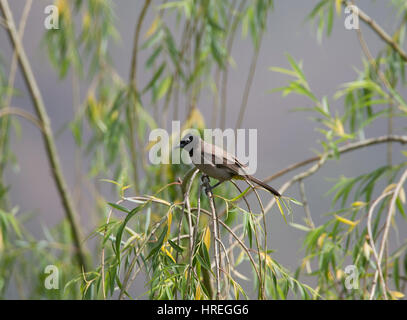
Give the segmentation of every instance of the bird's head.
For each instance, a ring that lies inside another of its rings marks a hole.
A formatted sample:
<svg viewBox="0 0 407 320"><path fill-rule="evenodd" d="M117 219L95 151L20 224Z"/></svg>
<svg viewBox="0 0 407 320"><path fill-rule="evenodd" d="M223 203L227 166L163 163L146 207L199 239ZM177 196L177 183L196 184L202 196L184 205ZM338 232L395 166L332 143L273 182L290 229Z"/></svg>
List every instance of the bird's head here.
<svg viewBox="0 0 407 320"><path fill-rule="evenodd" d="M182 138L180 142L179 148L189 151L195 147L199 142L200 141L200 137L193 134L189 133Z"/></svg>

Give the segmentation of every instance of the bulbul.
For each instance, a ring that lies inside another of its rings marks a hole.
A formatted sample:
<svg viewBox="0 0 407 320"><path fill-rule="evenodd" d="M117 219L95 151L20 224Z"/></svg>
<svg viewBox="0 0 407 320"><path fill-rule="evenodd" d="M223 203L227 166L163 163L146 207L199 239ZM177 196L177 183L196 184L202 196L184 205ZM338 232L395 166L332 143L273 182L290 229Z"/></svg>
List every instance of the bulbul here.
<svg viewBox="0 0 407 320"><path fill-rule="evenodd" d="M221 148L217 146L204 141L199 136L192 134L187 134L181 141L179 147L187 151L188 152L193 164L202 172L207 175L220 181L210 188L214 188L223 182L233 179L247 180L253 182L269 191L277 197L281 196L279 192L264 182L246 173L247 166L241 163L238 159Z"/></svg>

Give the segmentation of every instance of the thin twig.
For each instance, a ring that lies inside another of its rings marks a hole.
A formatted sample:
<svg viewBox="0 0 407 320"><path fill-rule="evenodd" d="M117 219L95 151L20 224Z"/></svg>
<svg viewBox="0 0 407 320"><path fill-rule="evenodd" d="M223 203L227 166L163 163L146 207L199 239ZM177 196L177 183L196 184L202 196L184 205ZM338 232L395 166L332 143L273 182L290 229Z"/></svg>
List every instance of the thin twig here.
<svg viewBox="0 0 407 320"><path fill-rule="evenodd" d="M167 214L158 222L154 225L152 229L146 238L142 243L139 248L137 253L134 256L130 264L127 272L123 281L121 290L119 296L119 300L122 300L128 288L130 276L133 269L141 253L148 242L155 233L159 228L168 218L168 213L172 210L168 210Z"/></svg>
<svg viewBox="0 0 407 320"><path fill-rule="evenodd" d="M303 203L304 210L306 217L306 224L313 229L315 228L314 222L313 222L310 209L309 206L306 196L305 192L305 188L303 180L300 180L299 182L299 186L301 199L302 205Z"/></svg>
<svg viewBox="0 0 407 320"><path fill-rule="evenodd" d="M391 142L397 142L403 144L407 144L407 136L389 135L381 136L376 138L372 138L347 144L339 148L337 153L342 154L356 150L366 147L379 144ZM315 156L299 162L295 163L280 171L268 177L263 181L269 182L278 178L296 169L306 165L320 160L323 155L318 155L320 156ZM328 152L328 157L333 156L333 151Z"/></svg>
<svg viewBox="0 0 407 320"><path fill-rule="evenodd" d="M371 221L372 217L375 207L379 204L381 200L393 193L393 191L389 191L391 192L384 193L373 202L369 210L367 220L367 228L369 239L370 245L372 249L373 254L376 261L377 269L380 279L383 291L386 297L386 287L385 282L383 277L383 273L381 269L381 264L379 259L374 241L374 238L371 225ZM370 296L370 300L372 300L374 295L376 286L377 278L375 278L373 282L373 286L372 287Z"/></svg>
<svg viewBox="0 0 407 320"><path fill-rule="evenodd" d="M189 195L192 187L192 184L195 178L199 171L197 168L192 175L192 176L188 184L188 187L186 192L184 196L184 202L183 206L184 208L185 206L187 215L188 223L189 245L189 264L187 282L189 282L191 275L191 271L193 268L193 264L192 266L193 261L194 241L194 235L195 231L198 227L196 224L195 229L192 224L191 206L190 205ZM180 222L181 224L182 219L182 215L181 214ZM184 295L187 293L185 290ZM184 213L184 209L182 213L183 215ZM184 298L185 300L185 295Z"/></svg>
<svg viewBox="0 0 407 320"><path fill-rule="evenodd" d="M260 282L260 286L261 298L265 300L265 289L264 287L265 283L266 271L267 249L267 229L265 213L266 213L263 205L259 195L254 185L247 179L246 180L246 181L251 188L255 193L257 199L261 209L262 217L264 232L264 249L263 247L264 256L263 265L261 259L262 255L260 251L261 250L258 250L259 260L261 268L260 269L260 274L265 278L262 278ZM256 219L253 219L254 223L254 227L256 224ZM257 234L257 229L256 231L255 229L256 233ZM256 236L257 239L257 235Z"/></svg>
<svg viewBox="0 0 407 320"><path fill-rule="evenodd" d="M395 209L396 201L403 186L403 185L407 178L407 170L405 170L397 185L395 189L392 197L387 215L385 226L380 247L380 249L378 257L378 264L380 264L383 258L383 256L386 244L388 240L388 236L392 218L395 211ZM376 280L378 275L378 270L376 270L375 277ZM387 294L385 290L384 289L384 294L386 300L387 298Z"/></svg>
<svg viewBox="0 0 407 320"><path fill-rule="evenodd" d="M135 131L135 126L137 121L136 117L137 117L138 89L136 75L137 77L137 68L138 46L142 24L146 14L148 8L152 0L146 0L138 18L135 30L133 44L132 56L131 63L129 80L130 94L131 97L134 97L134 106L131 99L129 99L127 109L128 115L127 119L129 128L129 145L130 150L131 158L133 166L133 178L134 186L136 191L139 189L137 184L138 180L138 165L136 146L136 140L134 139Z"/></svg>
<svg viewBox="0 0 407 320"><path fill-rule="evenodd" d="M226 121L227 99L227 90L228 76L229 64L226 62L223 72L221 92L221 114L220 127L225 129ZM241 18L241 13L247 1L245 0L241 0L233 21L231 24L229 35L227 42L227 50L226 54L228 58L231 54L234 41L238 24ZM234 4L232 10L232 12L234 8Z"/></svg>
<svg viewBox="0 0 407 320"><path fill-rule="evenodd" d="M389 135L391 136L386 135L375 138L368 139L361 141L354 142L338 148L338 154L344 154L356 150L362 149L362 148L379 144L388 143L389 141L396 142L403 144L407 144L407 136ZM317 156L312 157L307 159L293 164L265 179L264 178L264 182L269 182L278 178L294 170L317 161L321 161L322 157L325 157L324 164L327 159L333 155L333 151L328 151L327 153ZM282 193L288 189L292 184L311 175L316 172L322 164L315 168L311 167L310 169L296 176L282 187L280 188L279 192ZM270 208L270 202L266 207L266 213ZM245 194L247 195L251 193L251 189ZM310 174L307 172L311 170ZM274 199L272 201L274 204ZM305 174L305 176L301 175Z"/></svg>
<svg viewBox="0 0 407 320"><path fill-rule="evenodd" d="M15 78L18 65L18 59L15 49L13 52L10 68L7 87L8 92L6 96L2 106L0 108L9 106L12 100ZM9 138L8 131L9 131L10 123L9 119L5 119L7 120L3 121L4 125L2 125L0 135L0 154L6 154L7 143ZM26 23L32 4L32 0L27 0L24 7L22 15L20 21L18 31L19 36L22 42L24 34ZM3 170L6 164L7 158L3 156L0 160L0 186L4 183L3 178ZM8 207L8 197L4 197L5 207Z"/></svg>
<svg viewBox="0 0 407 320"><path fill-rule="evenodd" d="M218 234L218 220L215 208L213 194L210 187L209 182L209 177L205 175L202 177L202 181L205 187L205 192L208 198L211 210L212 215L213 229L213 238L215 239L214 244L215 263L216 269L216 300L220 300L220 294L221 290L220 283L220 264Z"/></svg>
<svg viewBox="0 0 407 320"><path fill-rule="evenodd" d="M250 253L250 251L244 243L235 233L230 227L223 222L224 221L219 220L220 224L229 232L232 237L233 235L233 237L246 253L255 271L260 283L261 276L253 257L252 256Z"/></svg>
<svg viewBox="0 0 407 320"><path fill-rule="evenodd" d="M102 241L101 264L101 268L102 288L104 301L106 299L105 288L105 274L104 270L105 266L105 243L106 242ZM104 230L103 237L104 238L106 237L107 229L108 225L110 221L111 216L113 212L113 208L114 207L110 208L106 222L106 225ZM123 202L125 200L122 199L115 203L117 204L117 205Z"/></svg>
<svg viewBox="0 0 407 320"><path fill-rule="evenodd" d="M360 19L366 23L376 34L390 46L400 55L403 60L407 62L407 54L387 32L374 20L358 7L357 13ZM346 6L351 5L351 2L347 1L343 1L343 2Z"/></svg>
<svg viewBox="0 0 407 320"><path fill-rule="evenodd" d="M7 31L10 41L15 49L24 79L27 86L38 117L41 122L44 129L42 134L46 149L47 156L51 167L51 171L59 193L66 216L70 224L72 234L78 262L81 270L86 270L86 263L85 252L81 240L81 232L77 220L78 215L75 208L62 171L58 154L54 140L49 118L43 101L42 96L33 73L28 59L15 26L13 17L9 6L7 0L0 0L0 8L8 26Z"/></svg>
<svg viewBox="0 0 407 320"><path fill-rule="evenodd" d="M235 127L235 129L237 129L241 127L243 120L244 115L246 110L250 91L251 85L252 85L255 73L259 55L264 31L262 30L260 33L259 40L258 44L255 47L250 67L248 76L246 82L243 95L238 117Z"/></svg>
<svg viewBox="0 0 407 320"><path fill-rule="evenodd" d="M236 234L235 231L231 229L228 225L221 220L218 219L219 224L225 228L234 239L236 239L236 243L240 245L247 255L254 269L259 280L261 279L258 268L250 252L250 251L244 243L242 238L241 240ZM136 197L128 198L124 198L124 200L131 201L150 201L159 204L167 206L174 205L169 202L161 200L157 198L145 197L138 196ZM207 210L203 208L199 208L199 211L210 217L212 216L212 213ZM189 234L187 235L181 235L179 234L177 238L179 239L184 238L189 238ZM190 211L198 211L198 207L192 207ZM230 251L234 246L230 246L226 251ZM236 229L241 228L242 225L236 227ZM175 237L172 241L176 241ZM184 209L183 213L186 210Z"/></svg>
<svg viewBox="0 0 407 320"><path fill-rule="evenodd" d="M0 118L4 116L11 115L16 115L21 117L31 122L39 129L44 133L44 129L40 121L34 116L30 113L22 109L15 107L7 107L0 109Z"/></svg>

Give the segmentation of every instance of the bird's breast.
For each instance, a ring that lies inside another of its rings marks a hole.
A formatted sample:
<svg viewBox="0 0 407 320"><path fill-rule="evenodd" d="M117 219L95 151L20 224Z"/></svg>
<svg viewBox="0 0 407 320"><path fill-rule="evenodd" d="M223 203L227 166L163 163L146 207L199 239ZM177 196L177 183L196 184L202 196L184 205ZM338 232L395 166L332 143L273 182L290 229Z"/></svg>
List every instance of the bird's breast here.
<svg viewBox="0 0 407 320"><path fill-rule="evenodd" d="M215 179L222 181L231 179L234 176L224 168L219 168L212 164L193 164L202 172Z"/></svg>

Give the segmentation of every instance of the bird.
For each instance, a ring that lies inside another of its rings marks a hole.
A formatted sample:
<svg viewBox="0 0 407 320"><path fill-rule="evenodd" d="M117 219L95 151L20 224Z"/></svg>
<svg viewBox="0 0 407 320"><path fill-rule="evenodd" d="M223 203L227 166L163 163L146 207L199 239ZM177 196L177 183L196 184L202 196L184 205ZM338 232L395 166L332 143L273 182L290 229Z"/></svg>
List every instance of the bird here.
<svg viewBox="0 0 407 320"><path fill-rule="evenodd" d="M218 183L210 187L213 189L225 181L233 179L244 180L252 182L267 190L277 197L281 197L281 194L271 186L253 176L246 173L247 166L241 163L237 158L216 145L207 142L203 140L197 134L190 133L182 138L178 147L188 152L192 162L200 171L210 177L217 179Z"/></svg>

